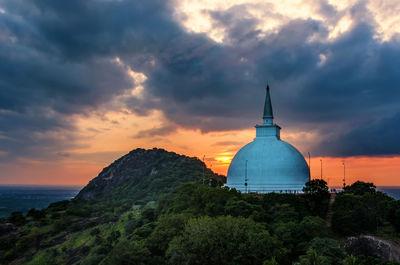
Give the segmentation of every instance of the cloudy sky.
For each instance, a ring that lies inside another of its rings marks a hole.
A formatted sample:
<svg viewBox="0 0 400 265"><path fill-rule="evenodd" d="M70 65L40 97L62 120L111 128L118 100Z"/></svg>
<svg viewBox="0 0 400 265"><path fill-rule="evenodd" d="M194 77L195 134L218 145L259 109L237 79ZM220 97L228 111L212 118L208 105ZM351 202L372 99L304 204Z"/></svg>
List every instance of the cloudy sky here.
<svg viewBox="0 0 400 265"><path fill-rule="evenodd" d="M253 126L261 121L266 82L270 83L276 123L283 127L282 138L296 146L303 154L312 153L312 176L320 176L320 160L323 160L324 177L332 184L340 184L343 172L342 160L346 162L349 181L360 179L374 182L379 185L400 185L400 2L396 0L282 0L278 1L216 0L148 0L144 1L112 0L63 1L43 0L0 0L0 183L73 184L85 184L105 166L130 150L140 147L148 148L159 147L191 156L203 157L213 170L225 174L231 158L239 148L254 138L255 132Z"/></svg>

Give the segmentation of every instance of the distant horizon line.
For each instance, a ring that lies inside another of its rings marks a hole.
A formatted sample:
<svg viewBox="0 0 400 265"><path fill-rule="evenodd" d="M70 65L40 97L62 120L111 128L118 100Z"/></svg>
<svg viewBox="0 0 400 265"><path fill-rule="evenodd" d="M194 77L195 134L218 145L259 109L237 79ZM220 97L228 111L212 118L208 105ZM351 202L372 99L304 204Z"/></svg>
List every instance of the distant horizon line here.
<svg viewBox="0 0 400 265"><path fill-rule="evenodd" d="M41 187L82 187L82 188L88 184L1 184L0 182L0 186L11 186L9 187L16 186L22 186ZM400 188L400 185L377 185L373 184L377 187L384 188L396 187ZM328 187L333 188L341 188L344 186L340 185L328 185Z"/></svg>
<svg viewBox="0 0 400 265"><path fill-rule="evenodd" d="M65 186L74 187L83 187L87 185L88 184L4 184L0 183L0 186L36 186L49 187L58 186L62 186L67 187Z"/></svg>

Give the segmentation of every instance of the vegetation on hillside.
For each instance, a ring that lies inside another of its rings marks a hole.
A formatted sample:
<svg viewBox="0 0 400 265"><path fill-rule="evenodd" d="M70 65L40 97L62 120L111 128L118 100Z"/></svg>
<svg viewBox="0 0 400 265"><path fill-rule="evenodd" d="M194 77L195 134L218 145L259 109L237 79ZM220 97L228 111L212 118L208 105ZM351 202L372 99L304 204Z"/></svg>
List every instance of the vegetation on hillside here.
<svg viewBox="0 0 400 265"><path fill-rule="evenodd" d="M138 198L131 199L131 192L123 187L89 200L79 199L54 203L44 210L32 210L25 216L20 213L14 213L0 224L0 264L80 264L84 265L99 264L107 265L152 264L227 264L231 265L242 264L299 264L303 265L314 264L358 264L362 265L377 264L400 264L381 260L372 257L348 255L343 247L345 236L367 233L395 239L399 238L400 226L400 207L399 202L376 190L372 184L357 182L347 188L336 196L331 229L325 221L330 195L324 180L313 180L307 183L303 195L270 193L262 196L251 194L243 194L233 189L220 186L221 182L211 174L207 175L208 180L204 181L203 168L191 165L191 171L199 177L195 182L178 184L183 181L176 180L176 187L167 193L161 188L155 205L144 202L138 207ZM124 193L127 198L115 199L113 195L117 190ZM174 178L174 170L167 174L169 179ZM190 172L184 169L174 168L178 171ZM190 165L183 163L185 167Z"/></svg>
<svg viewBox="0 0 400 265"><path fill-rule="evenodd" d="M205 183L221 184L225 181L225 177L216 174L206 167L204 163L197 158L180 155L160 149L155 148L148 150L138 148L123 156L102 170L98 176L91 180L89 184L80 191L76 198L88 200L102 200L115 201L115 203L134 203L141 205L151 201L157 200L161 195L172 191L182 183L196 181L200 180Z"/></svg>

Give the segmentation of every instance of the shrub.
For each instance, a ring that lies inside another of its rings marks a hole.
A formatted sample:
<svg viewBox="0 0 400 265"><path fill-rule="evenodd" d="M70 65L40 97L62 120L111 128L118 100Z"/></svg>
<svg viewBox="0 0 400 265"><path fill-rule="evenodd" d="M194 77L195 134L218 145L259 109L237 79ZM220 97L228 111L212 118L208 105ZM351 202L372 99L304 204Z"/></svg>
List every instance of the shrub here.
<svg viewBox="0 0 400 265"><path fill-rule="evenodd" d="M90 235L93 236L95 236L100 234L100 229L98 228L94 228L90 231Z"/></svg>
<svg viewBox="0 0 400 265"><path fill-rule="evenodd" d="M25 224L26 223L26 219L23 215L22 212L12 212L9 218L8 217L9 222L13 223L14 225L21 226Z"/></svg>
<svg viewBox="0 0 400 265"><path fill-rule="evenodd" d="M145 261L147 261L151 255L148 249L141 244L137 242L132 242L125 240L123 240L116 245L112 250L105 260L100 264L105 265L140 265L149 264Z"/></svg>
<svg viewBox="0 0 400 265"><path fill-rule="evenodd" d="M44 212L40 210L37 210L33 208L29 210L27 214L28 217L32 217L35 220L39 220L45 217L46 216Z"/></svg>

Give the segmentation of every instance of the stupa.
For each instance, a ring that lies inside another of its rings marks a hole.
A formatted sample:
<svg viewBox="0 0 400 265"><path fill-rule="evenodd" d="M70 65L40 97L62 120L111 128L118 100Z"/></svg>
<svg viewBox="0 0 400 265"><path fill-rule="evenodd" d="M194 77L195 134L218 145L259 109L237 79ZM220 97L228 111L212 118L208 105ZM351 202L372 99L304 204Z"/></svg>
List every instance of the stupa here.
<svg viewBox="0 0 400 265"><path fill-rule="evenodd" d="M271 101L269 85L267 85L262 125L256 125L256 136L254 140L240 149L234 157L228 169L227 182L226 186L239 190L242 192L267 193L271 192L296 193L301 192L305 183L310 180L310 173L309 168L302 154L294 147L288 143L280 139L280 133L281 127L274 123L274 119Z"/></svg>

